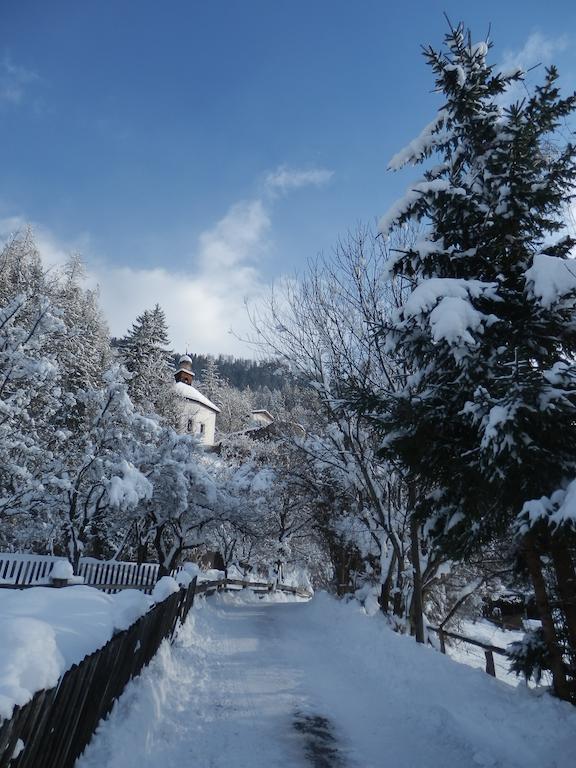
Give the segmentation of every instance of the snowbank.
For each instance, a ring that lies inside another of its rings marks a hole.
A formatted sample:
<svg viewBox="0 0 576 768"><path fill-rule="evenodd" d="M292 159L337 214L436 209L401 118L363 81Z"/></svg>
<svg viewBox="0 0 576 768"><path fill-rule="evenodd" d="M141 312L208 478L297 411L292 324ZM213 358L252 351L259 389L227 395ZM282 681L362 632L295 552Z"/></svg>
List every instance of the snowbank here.
<svg viewBox="0 0 576 768"><path fill-rule="evenodd" d="M55 685L66 670L89 654L106 644L115 632L126 629L149 610L152 605L168 596L175 589L172 584L162 584L155 597L150 597L137 590L126 590L114 595L109 595L89 586L74 586L58 589L35 587L23 590L0 589L0 717L10 717L14 705L22 705L29 701L35 692Z"/></svg>
<svg viewBox="0 0 576 768"><path fill-rule="evenodd" d="M524 636L524 630L506 630L498 627L486 620L469 621L465 619L455 631L462 635L484 643L505 649L513 642L521 641ZM472 667L484 670L486 665L485 653L483 649L467 643L450 639L445 647L449 658ZM525 685L524 678L516 675L509 670L510 664L508 658L495 654L494 660L497 679L515 687ZM529 685L536 686L532 681Z"/></svg>
<svg viewBox="0 0 576 768"><path fill-rule="evenodd" d="M393 633L380 616L369 617L358 603L338 601L321 592L311 601L298 607L307 619L298 626L287 622L285 641L298 652L318 657L315 679L323 709L349 731L348 738L356 738L363 731L367 749L377 765L378 748L386 758L386 764L396 766L422 766L444 768L448 766L500 766L504 768L560 768L569 764L576 737L576 711L568 704L554 699L543 691L511 686L488 676L484 671L458 664L428 646L418 646L412 638ZM351 722L347 694L360 700ZM374 720L371 710L379 711L381 726L378 732L372 731ZM322 657L309 651L312 644L323 647ZM295 648L296 634L300 640Z"/></svg>

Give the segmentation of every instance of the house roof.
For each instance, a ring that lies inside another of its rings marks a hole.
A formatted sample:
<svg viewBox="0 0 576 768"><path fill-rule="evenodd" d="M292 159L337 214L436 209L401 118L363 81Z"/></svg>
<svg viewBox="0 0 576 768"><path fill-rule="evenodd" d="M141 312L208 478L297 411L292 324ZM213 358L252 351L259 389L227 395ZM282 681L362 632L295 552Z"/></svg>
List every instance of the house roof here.
<svg viewBox="0 0 576 768"><path fill-rule="evenodd" d="M274 421L274 418L270 412L268 410L264 409L254 409L256 410L252 410L252 414L261 414L266 416L271 419L270 420Z"/></svg>
<svg viewBox="0 0 576 768"><path fill-rule="evenodd" d="M194 387L183 382L176 382L175 387L178 395L195 402L219 414L220 409L206 397Z"/></svg>

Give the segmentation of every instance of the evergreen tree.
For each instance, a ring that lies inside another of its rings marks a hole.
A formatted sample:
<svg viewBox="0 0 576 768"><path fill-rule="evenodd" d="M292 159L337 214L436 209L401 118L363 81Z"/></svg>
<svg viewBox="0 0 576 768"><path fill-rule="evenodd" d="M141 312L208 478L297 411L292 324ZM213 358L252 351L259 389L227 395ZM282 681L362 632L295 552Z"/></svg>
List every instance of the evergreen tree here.
<svg viewBox="0 0 576 768"><path fill-rule="evenodd" d="M172 351L168 348L169 341L166 317L160 306L156 305L153 310L146 310L137 318L130 331L121 342L120 346L123 360L127 369L132 375L129 385L129 395L137 407L146 415L157 414L169 424L176 427L179 422L178 403L173 391Z"/></svg>
<svg viewBox="0 0 576 768"><path fill-rule="evenodd" d="M201 392L213 402L217 405L219 405L218 399L223 382L220 376L218 364L212 357L208 357L205 366L202 370L199 385Z"/></svg>
<svg viewBox="0 0 576 768"><path fill-rule="evenodd" d="M407 280L412 290L394 322L383 330L391 350L404 360L411 374L399 397L383 397L378 404L386 437L386 451L400 457L428 493L419 513L445 549L462 557L513 526L517 532L518 553L532 577L557 694L576 700L576 619L574 567L569 548L574 545L575 507L566 502L576 473L576 368L576 273L568 259L575 242L565 233L564 214L576 187L576 150L571 143L549 150L559 123L576 109L576 97L560 98L555 67L547 70L543 84L521 102L501 106L511 84L522 79L522 71L501 74L486 62L489 44L473 44L461 25L447 33L445 50L424 49L444 102L436 118L421 135L391 161L392 169L435 159L422 178L380 223L383 235L414 220L426 225L426 236L395 255L390 264L391 273ZM560 610L551 611L550 591L541 557L551 553L558 591L553 597Z"/></svg>

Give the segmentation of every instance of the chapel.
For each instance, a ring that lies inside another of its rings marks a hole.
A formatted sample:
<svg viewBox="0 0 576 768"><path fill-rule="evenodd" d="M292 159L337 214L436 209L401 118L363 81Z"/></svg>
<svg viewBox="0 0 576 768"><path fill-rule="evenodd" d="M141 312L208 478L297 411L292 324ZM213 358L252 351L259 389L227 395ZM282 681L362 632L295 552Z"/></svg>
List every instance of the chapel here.
<svg viewBox="0 0 576 768"><path fill-rule="evenodd" d="M193 384L195 377L192 367L192 360L188 355L184 355L179 358L178 367L175 373L175 387L177 395L184 399L184 408L179 432L194 434L205 446L213 446L215 442L215 432L216 416L221 410L199 391Z"/></svg>

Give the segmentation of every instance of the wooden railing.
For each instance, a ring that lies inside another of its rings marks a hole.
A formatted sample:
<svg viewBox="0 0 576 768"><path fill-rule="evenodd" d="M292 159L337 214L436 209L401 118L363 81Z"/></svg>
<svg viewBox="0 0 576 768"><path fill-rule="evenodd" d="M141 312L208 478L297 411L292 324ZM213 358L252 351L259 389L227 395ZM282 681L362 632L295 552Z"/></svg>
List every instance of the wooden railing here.
<svg viewBox="0 0 576 768"><path fill-rule="evenodd" d="M428 630L438 634L441 652L446 655L446 638L451 638L483 649L485 656L485 671L491 676L496 677L496 670L494 658L494 654L503 656L507 656L506 650L497 646L490 645L469 637L464 636L457 633L451 632L439 627L428 626Z"/></svg>
<svg viewBox="0 0 576 768"><path fill-rule="evenodd" d="M107 644L69 669L54 688L37 692L27 704L15 707L11 717L0 722L0 768L72 768L92 737L100 720L110 712L114 702L121 694L129 680L136 676L150 662L164 639L172 640L178 628L185 620L197 595L241 588L251 588L258 592L280 591L309 596L306 592L287 585L227 579L197 583L195 578L188 588L183 588L155 606L128 629L117 633Z"/></svg>

